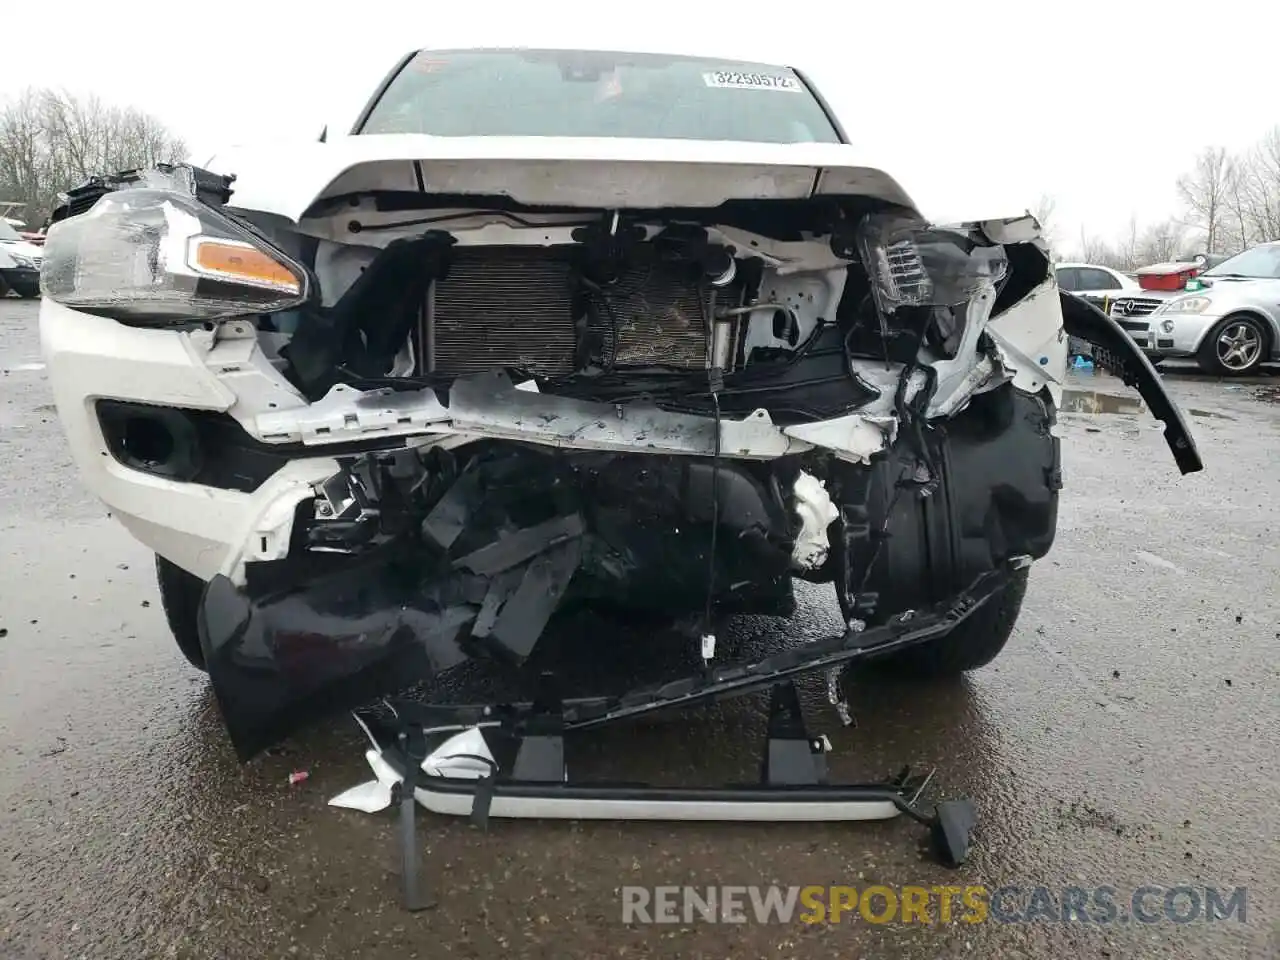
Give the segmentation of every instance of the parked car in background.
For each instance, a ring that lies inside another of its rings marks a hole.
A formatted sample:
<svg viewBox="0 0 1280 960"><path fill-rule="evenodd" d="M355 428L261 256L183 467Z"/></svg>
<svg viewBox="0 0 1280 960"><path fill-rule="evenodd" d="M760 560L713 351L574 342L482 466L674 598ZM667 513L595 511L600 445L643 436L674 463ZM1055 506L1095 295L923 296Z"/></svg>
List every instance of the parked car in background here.
<svg viewBox="0 0 1280 960"><path fill-rule="evenodd" d="M23 298L34 298L39 296L39 283L42 254L41 248L28 242L4 219L0 219L0 297L4 296L11 290Z"/></svg>
<svg viewBox="0 0 1280 960"><path fill-rule="evenodd" d="M1150 315L1165 302L1181 295L1187 284L1203 270L1203 264L1190 260L1157 263L1140 268L1135 274L1139 289L1114 298L1108 303L1108 312L1154 363L1159 361L1155 334L1151 327Z"/></svg>
<svg viewBox="0 0 1280 960"><path fill-rule="evenodd" d="M1257 245L1189 278L1179 291L1162 291L1155 307L1149 312L1147 353L1155 358L1194 358L1205 371L1234 376L1254 372L1261 363L1280 358L1280 240Z"/></svg>
<svg viewBox="0 0 1280 960"><path fill-rule="evenodd" d="M1063 262L1055 265L1054 270L1059 288L1081 297L1106 312L1113 298L1127 291L1138 289L1138 284L1132 278L1111 268L1100 265L1070 262ZM1069 338L1069 353L1070 357L1093 356L1092 346L1077 338Z"/></svg>
<svg viewBox="0 0 1280 960"><path fill-rule="evenodd" d="M1094 264L1064 262L1056 264L1054 269L1059 288L1086 299L1105 310L1111 300L1125 292L1139 289L1138 282L1125 274L1111 268Z"/></svg>

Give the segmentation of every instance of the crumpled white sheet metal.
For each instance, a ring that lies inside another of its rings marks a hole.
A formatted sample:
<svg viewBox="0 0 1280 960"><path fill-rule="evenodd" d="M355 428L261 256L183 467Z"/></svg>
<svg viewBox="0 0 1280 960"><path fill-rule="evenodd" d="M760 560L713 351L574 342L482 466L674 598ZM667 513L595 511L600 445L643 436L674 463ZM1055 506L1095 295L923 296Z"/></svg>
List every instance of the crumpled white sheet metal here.
<svg viewBox="0 0 1280 960"><path fill-rule="evenodd" d="M480 779L496 765L480 728L472 727L456 734L442 743L423 760L420 768L428 776L468 779ZM369 813L378 813L391 806L393 789L403 779L384 758L380 750L372 748L365 752L366 759L375 775L375 779L348 789L330 799L329 805Z"/></svg>

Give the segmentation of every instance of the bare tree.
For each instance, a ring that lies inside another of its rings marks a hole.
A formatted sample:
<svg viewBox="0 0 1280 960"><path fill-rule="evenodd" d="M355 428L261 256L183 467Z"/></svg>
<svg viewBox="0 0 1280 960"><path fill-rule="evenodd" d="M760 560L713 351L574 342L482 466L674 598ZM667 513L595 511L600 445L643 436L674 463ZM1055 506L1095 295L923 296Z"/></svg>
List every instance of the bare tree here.
<svg viewBox="0 0 1280 960"><path fill-rule="evenodd" d="M29 88L0 108L0 199L25 203L25 217L31 226L42 224L56 203L56 195L93 174L109 173L183 159L187 148L160 120L135 108L105 104L97 96L80 97L65 91Z"/></svg>
<svg viewBox="0 0 1280 960"><path fill-rule="evenodd" d="M1062 244L1060 225L1055 221L1056 197L1049 193L1042 193L1028 212L1039 223L1042 235L1050 250L1056 252Z"/></svg>
<svg viewBox="0 0 1280 960"><path fill-rule="evenodd" d="M1053 218L1056 208L1056 198L1051 194L1045 193L1040 196L1033 207L1029 211L1043 229L1047 230L1053 222Z"/></svg>
<svg viewBox="0 0 1280 960"><path fill-rule="evenodd" d="M1188 223L1204 230L1206 248L1210 253L1218 250L1223 222L1227 209L1234 164L1224 148L1212 147L1204 150L1197 158L1193 171L1178 178L1176 186L1186 212Z"/></svg>
<svg viewBox="0 0 1280 960"><path fill-rule="evenodd" d="M1248 159L1233 161L1226 186L1225 208L1226 213L1221 234L1220 251L1233 253L1242 251L1254 243L1248 210L1247 193L1247 181L1249 174Z"/></svg>
<svg viewBox="0 0 1280 960"><path fill-rule="evenodd" d="M1240 163L1236 186L1238 193L1239 218L1244 222L1245 246L1280 238L1280 127L1274 127Z"/></svg>
<svg viewBox="0 0 1280 960"><path fill-rule="evenodd" d="M1116 268L1125 271L1132 271L1143 266L1138 222L1136 214L1131 216L1125 232L1118 242L1115 250L1117 261Z"/></svg>
<svg viewBox="0 0 1280 960"><path fill-rule="evenodd" d="M0 199L27 203L42 193L48 172L48 161L38 95L28 90L6 106L0 113Z"/></svg>
<svg viewBox="0 0 1280 960"><path fill-rule="evenodd" d="M1144 264L1148 264L1171 261L1184 252L1187 245L1186 227L1177 221L1170 219L1148 226L1144 231L1138 245L1139 260Z"/></svg>
<svg viewBox="0 0 1280 960"><path fill-rule="evenodd" d="M1118 267L1118 259L1116 251L1104 240L1099 237L1091 235L1082 227L1076 256L1080 262L1114 267Z"/></svg>

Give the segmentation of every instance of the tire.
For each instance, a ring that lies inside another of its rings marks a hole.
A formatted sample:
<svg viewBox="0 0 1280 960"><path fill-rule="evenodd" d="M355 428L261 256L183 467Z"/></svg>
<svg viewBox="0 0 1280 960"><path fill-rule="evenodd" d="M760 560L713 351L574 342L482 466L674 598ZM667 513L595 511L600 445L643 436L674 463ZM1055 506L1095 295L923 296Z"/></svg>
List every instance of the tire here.
<svg viewBox="0 0 1280 960"><path fill-rule="evenodd" d="M206 667L198 633L197 616L200 602L206 585L204 581L157 554L156 559L156 572L162 608L169 628L181 653L190 664L204 672Z"/></svg>
<svg viewBox="0 0 1280 960"><path fill-rule="evenodd" d="M875 661L877 666L897 674L919 678L951 677L988 665L1001 653L1014 628L1027 590L1029 570L1023 569L1015 572L1012 580L1007 586L945 636L903 650Z"/></svg>
<svg viewBox="0 0 1280 960"><path fill-rule="evenodd" d="M1264 322L1254 316L1246 314L1234 314L1225 318L1215 326L1205 338L1196 356L1198 365L1208 372L1222 376L1237 376L1251 374L1267 359L1271 345L1269 332ZM1235 346L1228 345L1230 340Z"/></svg>

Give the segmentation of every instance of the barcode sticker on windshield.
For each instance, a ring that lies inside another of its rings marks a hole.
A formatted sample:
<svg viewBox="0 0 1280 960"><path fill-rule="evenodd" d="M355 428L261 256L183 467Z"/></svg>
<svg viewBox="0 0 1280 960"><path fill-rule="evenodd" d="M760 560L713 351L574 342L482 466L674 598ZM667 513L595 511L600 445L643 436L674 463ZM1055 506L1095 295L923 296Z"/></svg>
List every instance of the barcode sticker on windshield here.
<svg viewBox="0 0 1280 960"><path fill-rule="evenodd" d="M705 72L703 76L706 86L716 88L755 89L776 90L794 92L802 92L801 83L794 76L779 76L755 73L723 71Z"/></svg>

